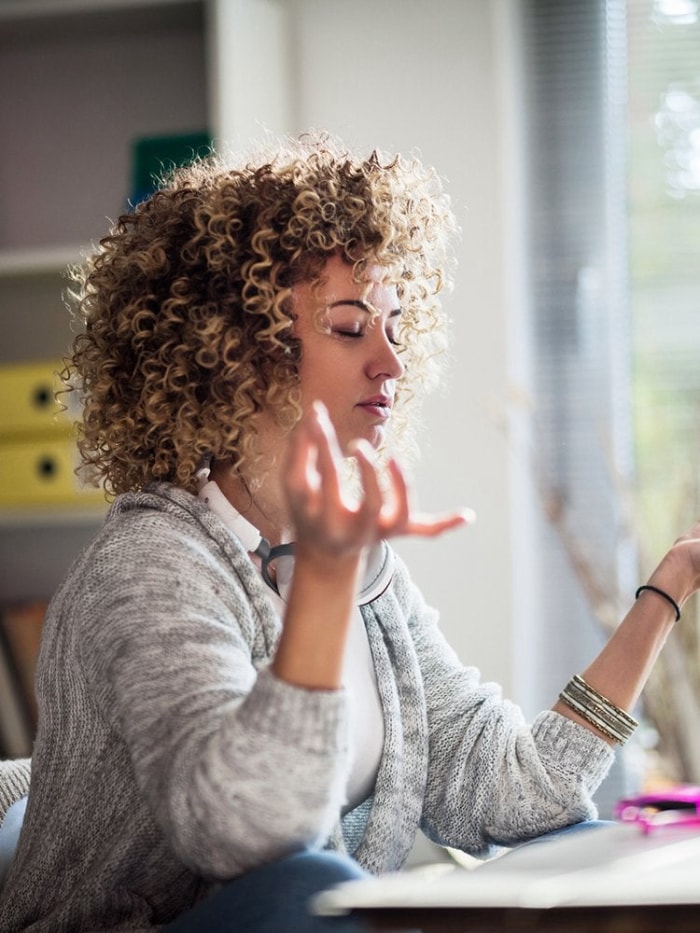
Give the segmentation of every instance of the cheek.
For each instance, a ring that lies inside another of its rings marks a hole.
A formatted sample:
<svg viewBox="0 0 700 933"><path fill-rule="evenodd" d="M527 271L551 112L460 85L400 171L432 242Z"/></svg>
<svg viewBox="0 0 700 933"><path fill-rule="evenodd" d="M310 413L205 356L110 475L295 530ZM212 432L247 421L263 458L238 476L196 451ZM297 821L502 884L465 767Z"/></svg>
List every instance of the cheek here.
<svg viewBox="0 0 700 933"><path fill-rule="evenodd" d="M299 367L299 377L302 396L310 401L315 397L320 397L320 393L325 394L325 390L328 382L327 367L327 361L318 356L309 355L303 357Z"/></svg>
<svg viewBox="0 0 700 933"><path fill-rule="evenodd" d="M341 354L335 352L336 348L331 341L326 340L320 346L314 341L309 341L306 347L302 349L301 358L299 366L299 373L302 384L322 384L333 381L336 377L346 370Z"/></svg>
<svg viewBox="0 0 700 933"><path fill-rule="evenodd" d="M340 388L341 378L340 372L336 369L320 364L308 366L305 373L301 375L301 386L303 392L310 390L327 395L335 388Z"/></svg>

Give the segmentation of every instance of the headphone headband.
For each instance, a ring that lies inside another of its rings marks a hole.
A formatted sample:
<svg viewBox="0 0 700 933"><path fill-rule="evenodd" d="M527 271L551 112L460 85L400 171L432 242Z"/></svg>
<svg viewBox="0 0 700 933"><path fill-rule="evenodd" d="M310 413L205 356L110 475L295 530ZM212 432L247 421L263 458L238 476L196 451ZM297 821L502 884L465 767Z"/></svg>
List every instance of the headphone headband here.
<svg viewBox="0 0 700 933"><path fill-rule="evenodd" d="M255 526L237 511L225 496L216 482L208 479L209 472L206 468L199 471L200 483L198 498L217 514L229 530L235 534L247 551L254 553L261 557L262 563L261 571L265 583L275 592L283 598L285 594L279 591L277 578L270 575L270 565L283 558L294 559L294 543L288 543L272 547ZM394 574L395 562L394 553L386 541L381 540L369 551L362 585L357 595L357 606L366 605L383 594L390 584ZM291 580L291 571L284 576Z"/></svg>

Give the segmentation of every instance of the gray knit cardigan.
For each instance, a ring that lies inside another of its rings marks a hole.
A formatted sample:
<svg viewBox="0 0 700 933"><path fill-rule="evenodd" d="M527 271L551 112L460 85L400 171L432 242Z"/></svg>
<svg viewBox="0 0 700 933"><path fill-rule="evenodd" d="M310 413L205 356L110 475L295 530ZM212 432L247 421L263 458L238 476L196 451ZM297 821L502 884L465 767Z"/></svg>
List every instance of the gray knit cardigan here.
<svg viewBox="0 0 700 933"><path fill-rule="evenodd" d="M75 563L53 600L47 617L38 671L40 726L33 757L29 803L18 852L0 902L0 930L55 933L83 931L152 931L184 911L224 881L306 845L350 851L372 873L398 869L409 854L419 825L432 840L477 853L595 815L591 795L608 769L612 754L606 743L554 711L541 713L530 727L493 684L481 684L476 669L464 667L439 633L436 613L427 607L400 560L390 590L363 610L385 716L385 746L373 797L339 821L350 762L346 692L305 690L279 681L267 669L279 636L280 620L261 578L243 548L215 515L192 495L161 483L145 492L117 498L100 532Z"/></svg>
<svg viewBox="0 0 700 933"><path fill-rule="evenodd" d="M30 759L0 760L0 827L7 811L12 804L29 792L31 765Z"/></svg>

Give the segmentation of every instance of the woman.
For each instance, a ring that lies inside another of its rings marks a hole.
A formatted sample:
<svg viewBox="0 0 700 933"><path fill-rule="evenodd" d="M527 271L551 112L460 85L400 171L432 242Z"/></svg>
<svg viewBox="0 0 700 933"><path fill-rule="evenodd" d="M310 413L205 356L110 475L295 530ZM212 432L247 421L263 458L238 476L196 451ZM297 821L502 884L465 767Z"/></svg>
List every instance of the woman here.
<svg viewBox="0 0 700 933"><path fill-rule="evenodd" d="M85 397L80 443L84 463L117 495L103 528L70 570L48 613L39 667L40 720L25 827L0 909L5 930L355 930L347 921L313 919L305 909L308 896L335 881L401 867L420 827L434 840L480 854L595 816L591 795L610 766L612 742L625 740L634 726L628 715L683 600L696 588L700 555L696 527L666 558L599 658L532 725L448 648L428 607L385 541L400 534L435 535L469 521L466 512L437 517L414 514L401 470L390 454L398 438L406 444L419 393L431 384L445 329L438 298L446 282L453 217L434 173L402 158L357 157L326 137L307 137L233 167L212 161L178 172L161 191L118 222L82 275L79 306L84 323L67 374Z"/></svg>

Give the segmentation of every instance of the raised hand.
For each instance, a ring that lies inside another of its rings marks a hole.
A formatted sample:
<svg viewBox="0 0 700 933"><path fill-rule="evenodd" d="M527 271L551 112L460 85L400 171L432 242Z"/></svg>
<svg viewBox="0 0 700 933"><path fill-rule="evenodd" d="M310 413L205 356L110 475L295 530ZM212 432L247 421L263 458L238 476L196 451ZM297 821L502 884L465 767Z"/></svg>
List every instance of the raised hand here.
<svg viewBox="0 0 700 933"><path fill-rule="evenodd" d="M357 551L383 538L405 535L433 536L474 521L474 513L469 510L460 510L441 515L419 513L412 510L406 479L397 461L390 459L383 479L374 451L366 441L359 440L352 443L348 452L357 462L361 488L357 501L350 501L341 484L342 456L332 424L322 403L317 402L304 417L292 434L286 473L286 490L297 542L305 542L328 553L339 554Z"/></svg>
<svg viewBox="0 0 700 933"><path fill-rule="evenodd" d="M390 461L384 483L372 448L364 441L355 442L347 453L357 461L361 487L359 497L352 502L342 488L342 456L334 429L324 406L317 402L296 427L290 439L284 482L295 537L295 568L287 603L282 633L272 667L276 676L293 684L314 689L333 689L340 685L343 658L348 628L354 611L356 589L364 564L366 549L380 539L406 534L433 536L474 520L473 512L456 511L443 516L421 515L412 511L406 482L398 463Z"/></svg>
<svg viewBox="0 0 700 933"><path fill-rule="evenodd" d="M649 582L664 589L680 606L700 588L700 520L698 520L683 534L676 540L653 573Z"/></svg>

